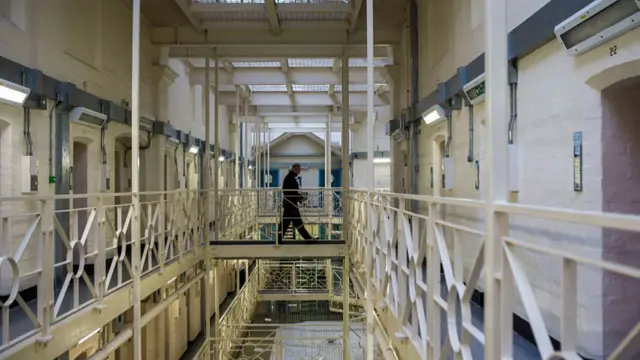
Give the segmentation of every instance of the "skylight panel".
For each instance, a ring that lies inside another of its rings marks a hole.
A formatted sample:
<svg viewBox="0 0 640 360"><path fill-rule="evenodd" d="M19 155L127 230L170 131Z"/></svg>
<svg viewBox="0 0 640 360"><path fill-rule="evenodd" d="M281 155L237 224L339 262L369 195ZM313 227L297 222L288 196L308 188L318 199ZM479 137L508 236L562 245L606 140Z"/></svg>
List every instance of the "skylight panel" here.
<svg viewBox="0 0 640 360"><path fill-rule="evenodd" d="M287 88L286 85L281 84L283 85L249 85L250 90L253 92L287 92Z"/></svg>
<svg viewBox="0 0 640 360"><path fill-rule="evenodd" d="M294 92L328 92L329 90L329 86L328 84L322 85L307 85L294 84L292 87Z"/></svg>
<svg viewBox="0 0 640 360"><path fill-rule="evenodd" d="M293 59L288 59L288 63L289 67L306 67L313 68L322 67L329 68L333 67L334 59L328 58L291 58Z"/></svg>
<svg viewBox="0 0 640 360"><path fill-rule="evenodd" d="M243 61L238 61L236 62L232 62L232 66L239 68L278 68L281 66L280 62L272 61L261 61L257 62Z"/></svg>

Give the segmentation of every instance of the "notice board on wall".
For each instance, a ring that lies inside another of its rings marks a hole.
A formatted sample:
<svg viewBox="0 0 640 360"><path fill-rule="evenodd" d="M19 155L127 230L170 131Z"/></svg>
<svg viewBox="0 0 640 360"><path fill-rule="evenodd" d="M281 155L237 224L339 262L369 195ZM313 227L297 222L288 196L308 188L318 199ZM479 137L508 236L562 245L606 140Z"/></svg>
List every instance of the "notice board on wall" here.
<svg viewBox="0 0 640 360"><path fill-rule="evenodd" d="M582 177L582 132L573 132L573 172L573 183L574 191L579 192L583 190Z"/></svg>

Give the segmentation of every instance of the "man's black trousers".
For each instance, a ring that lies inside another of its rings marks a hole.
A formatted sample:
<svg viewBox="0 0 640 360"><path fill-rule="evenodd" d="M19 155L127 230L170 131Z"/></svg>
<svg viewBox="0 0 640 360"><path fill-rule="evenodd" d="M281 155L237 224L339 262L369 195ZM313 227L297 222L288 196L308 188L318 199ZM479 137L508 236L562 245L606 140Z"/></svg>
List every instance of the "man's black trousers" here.
<svg viewBox="0 0 640 360"><path fill-rule="evenodd" d="M302 237L306 240L311 240L313 239L304 226L304 225L299 209L296 207L290 207L285 205L283 208L283 214L281 223L278 230L278 243L282 242L284 234L285 234L291 224L293 224L295 228Z"/></svg>

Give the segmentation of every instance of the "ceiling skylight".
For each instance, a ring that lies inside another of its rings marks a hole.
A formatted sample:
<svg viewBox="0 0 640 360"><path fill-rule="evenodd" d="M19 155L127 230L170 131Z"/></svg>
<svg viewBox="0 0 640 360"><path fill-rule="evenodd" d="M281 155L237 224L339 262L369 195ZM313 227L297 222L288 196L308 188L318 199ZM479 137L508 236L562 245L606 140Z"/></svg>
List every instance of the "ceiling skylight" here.
<svg viewBox="0 0 640 360"><path fill-rule="evenodd" d="M367 84L349 84L349 91L352 92L366 92L367 90ZM335 92L341 92L342 90L342 85L338 84L339 85L335 85ZM374 89L378 88L380 86L386 85L384 84L374 84Z"/></svg>
<svg viewBox="0 0 640 360"><path fill-rule="evenodd" d="M249 85L250 90L253 92L287 92L287 86L283 84L281 85Z"/></svg>
<svg viewBox="0 0 640 360"><path fill-rule="evenodd" d="M320 67L330 68L333 67L334 59L330 58L291 58L293 59L288 59L288 63L289 67L307 67L311 68Z"/></svg>
<svg viewBox="0 0 640 360"><path fill-rule="evenodd" d="M350 58L349 61L349 66L352 67L366 67L367 65L367 59L365 58ZM385 58L374 58L373 61L373 66L376 67L381 67L389 65L391 65L389 60Z"/></svg>
<svg viewBox="0 0 640 360"><path fill-rule="evenodd" d="M280 62L274 61L258 61L254 62L250 61L239 61L235 62L231 62L234 67L243 68L278 68L281 66Z"/></svg>
<svg viewBox="0 0 640 360"><path fill-rule="evenodd" d="M292 87L294 92L328 92L329 90L329 85L307 85L293 84Z"/></svg>
<svg viewBox="0 0 640 360"><path fill-rule="evenodd" d="M263 4L265 0L192 0L193 3L200 4L216 4L220 3L227 4Z"/></svg>
<svg viewBox="0 0 640 360"><path fill-rule="evenodd" d="M293 3L298 4L312 4L333 3L348 3L348 0L275 0L275 3L280 4L289 4Z"/></svg>

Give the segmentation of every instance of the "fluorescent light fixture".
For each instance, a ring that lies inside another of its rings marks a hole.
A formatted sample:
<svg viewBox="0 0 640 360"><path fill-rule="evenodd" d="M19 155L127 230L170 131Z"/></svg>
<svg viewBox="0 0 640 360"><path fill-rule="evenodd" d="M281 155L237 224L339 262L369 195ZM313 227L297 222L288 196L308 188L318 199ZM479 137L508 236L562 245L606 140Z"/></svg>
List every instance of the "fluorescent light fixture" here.
<svg viewBox="0 0 640 360"><path fill-rule="evenodd" d="M189 153L195 155L199 152L199 148L197 146L193 145L189 148Z"/></svg>
<svg viewBox="0 0 640 360"><path fill-rule="evenodd" d="M221 163L222 162L225 160L225 157L222 155L220 155L218 159Z"/></svg>
<svg viewBox="0 0 640 360"><path fill-rule="evenodd" d="M7 81L3 79L0 79L0 101L14 106L19 106L23 105L26 99L30 93L30 89L26 87Z"/></svg>
<svg viewBox="0 0 640 360"><path fill-rule="evenodd" d="M423 113L422 116L423 119L427 125L435 124L436 123L443 119L446 115L445 111L441 106L436 104Z"/></svg>
<svg viewBox="0 0 640 360"><path fill-rule="evenodd" d="M88 340L99 332L100 332L101 329L99 328L97 329L96 329L84 337L80 339L78 343L75 345L77 346L83 343Z"/></svg>
<svg viewBox="0 0 640 360"><path fill-rule="evenodd" d="M374 158L373 162L376 163L390 163L391 161L391 159L389 158Z"/></svg>
<svg viewBox="0 0 640 360"><path fill-rule="evenodd" d="M107 119L107 115L92 110L87 108L81 107L76 107L70 111L69 116L69 120L73 123L77 123L79 124L96 128L101 128L105 123Z"/></svg>

